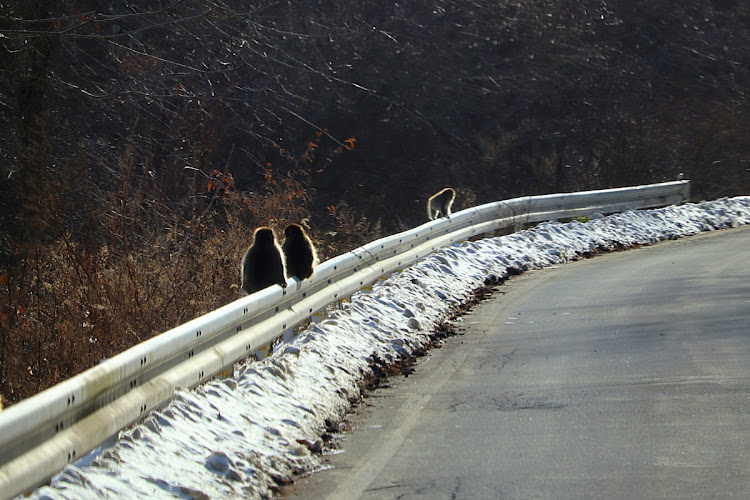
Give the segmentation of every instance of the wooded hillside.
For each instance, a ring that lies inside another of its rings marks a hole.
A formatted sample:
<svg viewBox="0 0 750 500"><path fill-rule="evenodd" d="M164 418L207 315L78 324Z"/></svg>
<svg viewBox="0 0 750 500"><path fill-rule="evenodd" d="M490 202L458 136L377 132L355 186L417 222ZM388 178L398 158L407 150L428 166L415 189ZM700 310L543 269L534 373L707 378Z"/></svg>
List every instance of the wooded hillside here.
<svg viewBox="0 0 750 500"><path fill-rule="evenodd" d="M0 392L11 403L72 375L140 341L239 297L239 261L257 225L272 225L280 236L285 223L304 221L325 259L372 240L426 221L425 199L447 184L458 189L455 210L501 198L673 180L683 171L697 200L750 192L750 3L732 0L636 0L625 2L576 0L284 1L11 0L0 5Z"/></svg>

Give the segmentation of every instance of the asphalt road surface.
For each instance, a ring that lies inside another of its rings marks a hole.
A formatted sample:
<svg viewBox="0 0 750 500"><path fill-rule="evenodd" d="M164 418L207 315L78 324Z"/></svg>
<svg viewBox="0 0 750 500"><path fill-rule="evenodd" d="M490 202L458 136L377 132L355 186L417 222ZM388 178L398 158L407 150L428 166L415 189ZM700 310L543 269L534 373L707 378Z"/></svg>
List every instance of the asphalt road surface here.
<svg viewBox="0 0 750 500"><path fill-rule="evenodd" d="M468 499L519 498L750 498L750 227L702 235L533 272L512 279L461 320L461 333L420 360L412 376L391 378L389 388L376 390L350 419L352 428L340 443L340 452L327 457L328 469L299 480L285 492L292 498L379 499L383 498Z"/></svg>

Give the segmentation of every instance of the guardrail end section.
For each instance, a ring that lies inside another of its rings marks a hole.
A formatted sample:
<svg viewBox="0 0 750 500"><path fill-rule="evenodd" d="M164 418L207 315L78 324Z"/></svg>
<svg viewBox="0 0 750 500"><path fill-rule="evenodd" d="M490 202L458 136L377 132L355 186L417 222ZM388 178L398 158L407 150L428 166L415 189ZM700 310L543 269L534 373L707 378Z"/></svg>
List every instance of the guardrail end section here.
<svg viewBox="0 0 750 500"><path fill-rule="evenodd" d="M683 185L680 191L681 196L682 195L683 199L683 203L686 203L690 201L690 181L686 180Z"/></svg>

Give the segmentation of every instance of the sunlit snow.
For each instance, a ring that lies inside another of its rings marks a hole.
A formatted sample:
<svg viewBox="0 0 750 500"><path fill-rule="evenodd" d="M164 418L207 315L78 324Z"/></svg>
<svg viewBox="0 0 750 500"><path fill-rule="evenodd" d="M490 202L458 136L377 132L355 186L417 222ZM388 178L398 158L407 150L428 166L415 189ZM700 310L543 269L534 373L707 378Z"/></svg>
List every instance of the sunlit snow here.
<svg viewBox="0 0 750 500"><path fill-rule="evenodd" d="M371 356L390 362L427 344L431 329L446 318L452 309L491 277L504 277L510 267L523 270L564 263L584 253L687 236L706 231L739 226L750 222L750 196L644 211L632 211L607 217L595 216L590 222L547 223L506 236L462 243L440 250L415 265L375 285L371 291L360 292L321 323L314 325L263 362L241 364L232 379L216 380L193 390L181 391L175 399L131 429L121 432L118 440L87 464L70 465L47 486L35 490L31 498L255 498L272 496L274 485L320 467L322 439L327 423L340 422L352 399L359 396L358 383L368 371Z"/></svg>

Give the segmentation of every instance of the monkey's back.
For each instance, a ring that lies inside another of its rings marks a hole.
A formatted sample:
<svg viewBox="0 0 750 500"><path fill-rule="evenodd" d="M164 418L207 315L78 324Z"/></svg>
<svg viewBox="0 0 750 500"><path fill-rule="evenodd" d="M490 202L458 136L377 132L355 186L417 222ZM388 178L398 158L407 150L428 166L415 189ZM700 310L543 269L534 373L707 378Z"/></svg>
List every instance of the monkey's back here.
<svg viewBox="0 0 750 500"><path fill-rule="evenodd" d="M248 293L252 293L266 288L275 284L281 284L285 283L284 272L284 267L280 251L274 243L264 242L260 244L256 243L251 246L246 253L243 259L242 270L242 288Z"/></svg>
<svg viewBox="0 0 750 500"><path fill-rule="evenodd" d="M295 276L301 280L308 278L312 275L314 266L315 256L314 252L310 243L303 235L296 235L286 238L282 246L282 250L286 258L286 271L287 277L291 277Z"/></svg>
<svg viewBox="0 0 750 500"><path fill-rule="evenodd" d="M450 187L446 187L428 199L427 210L429 220L435 220L438 216L443 217L449 217L451 214L451 208L455 198L455 190Z"/></svg>

